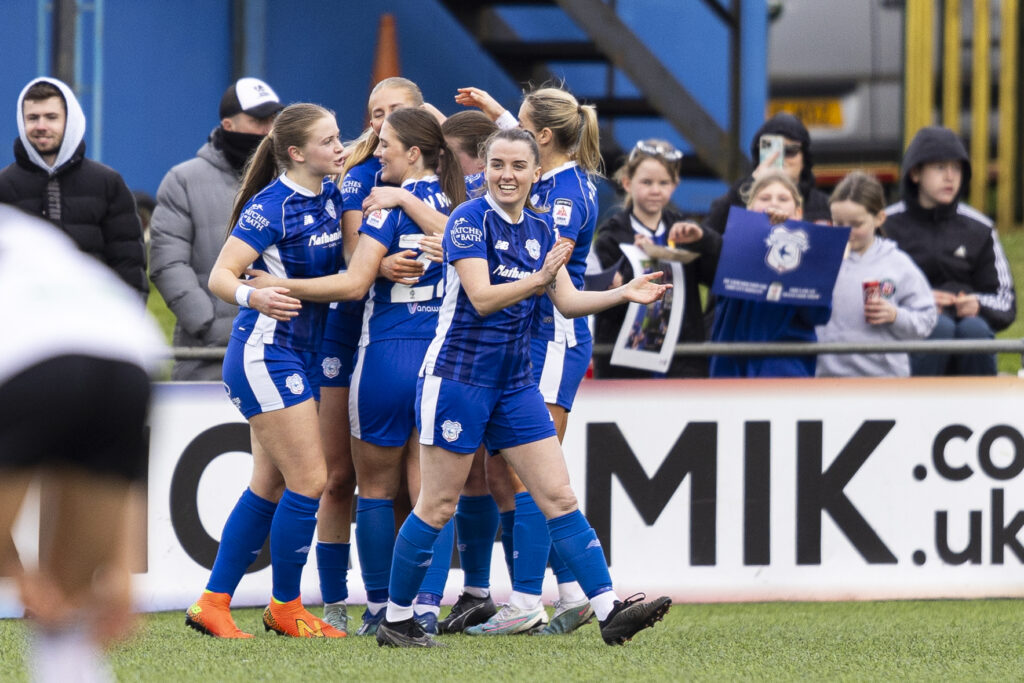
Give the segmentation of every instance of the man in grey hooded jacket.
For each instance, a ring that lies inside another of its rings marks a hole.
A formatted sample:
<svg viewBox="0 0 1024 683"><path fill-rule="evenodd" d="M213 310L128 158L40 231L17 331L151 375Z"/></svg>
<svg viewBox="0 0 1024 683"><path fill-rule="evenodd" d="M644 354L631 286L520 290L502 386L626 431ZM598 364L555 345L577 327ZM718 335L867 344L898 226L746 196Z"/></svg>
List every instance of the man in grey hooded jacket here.
<svg viewBox="0 0 1024 683"><path fill-rule="evenodd" d="M273 118L284 107L268 84L256 78L241 78L226 89L220 104L220 123L194 158L172 167L160 184L150 226L151 237L150 254L152 280L177 318L174 333L174 346L211 347L226 346L238 307L226 303L210 293L207 284L209 273L225 240L231 211L246 161L272 126ZM176 360L171 379L182 381L220 381L222 363L218 360Z"/></svg>

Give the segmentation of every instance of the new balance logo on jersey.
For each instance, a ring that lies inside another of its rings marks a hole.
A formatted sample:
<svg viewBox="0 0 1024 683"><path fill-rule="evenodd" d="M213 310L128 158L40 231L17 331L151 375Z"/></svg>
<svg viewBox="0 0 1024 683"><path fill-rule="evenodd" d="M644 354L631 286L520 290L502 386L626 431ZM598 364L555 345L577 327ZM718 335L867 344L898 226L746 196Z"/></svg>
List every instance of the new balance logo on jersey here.
<svg viewBox="0 0 1024 683"><path fill-rule="evenodd" d="M495 249L503 251L508 250L510 246L508 241L500 240L495 243Z"/></svg>
<svg viewBox="0 0 1024 683"><path fill-rule="evenodd" d="M314 220L312 216L308 214L305 214L303 220L303 225L306 226L314 224Z"/></svg>
<svg viewBox="0 0 1024 683"><path fill-rule="evenodd" d="M515 266L509 267L499 263L494 269L492 273L504 278L518 280L531 276L535 271L524 271Z"/></svg>

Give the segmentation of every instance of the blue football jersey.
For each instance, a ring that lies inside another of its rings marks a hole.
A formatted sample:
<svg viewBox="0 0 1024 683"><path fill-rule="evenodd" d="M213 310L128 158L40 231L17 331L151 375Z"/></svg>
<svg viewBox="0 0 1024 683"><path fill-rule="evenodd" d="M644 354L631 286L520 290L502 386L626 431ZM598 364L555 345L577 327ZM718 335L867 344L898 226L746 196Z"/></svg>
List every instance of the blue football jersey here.
<svg viewBox="0 0 1024 683"><path fill-rule="evenodd" d="M587 259L595 229L598 211L596 193L596 188L576 162L573 161L543 174L532 190L531 201L534 206L545 211L559 236L573 240L575 247L566 267L575 288L582 290ZM590 341L591 337L586 317L568 320L558 312L547 295L543 295L538 305L531 332L536 338L566 343L570 348L578 343Z"/></svg>
<svg viewBox="0 0 1024 683"><path fill-rule="evenodd" d="M341 195L334 183L325 178L320 193L316 194L290 180L286 175L282 175L250 199L243 209L231 235L243 241L260 253L253 266L283 278L312 278L336 273L343 263L342 234L339 219L340 215ZM316 351L322 338L327 304L303 302L299 315L285 322L274 320L251 308L242 308L234 321L233 336L246 340L259 336L265 344L272 344L305 351Z"/></svg>
<svg viewBox="0 0 1024 683"><path fill-rule="evenodd" d="M466 195L467 199L482 197L487 191L485 174L482 172L477 173L464 176L466 187Z"/></svg>
<svg viewBox="0 0 1024 683"><path fill-rule="evenodd" d="M377 277L369 291L364 314L360 346L384 339L430 339L434 336L443 288L441 264L430 261L422 252L417 259L426 264L426 269L416 284L410 285L395 283L383 277ZM388 255L411 249L418 252L419 242L424 234L419 226L400 208L373 211L360 228L361 239L373 239L386 246ZM444 193L435 175L403 183L402 187L436 210L447 215L451 210L451 201Z"/></svg>
<svg viewBox="0 0 1024 683"><path fill-rule="evenodd" d="M373 188L380 183L379 175L381 167L379 158L372 156L348 170L344 177L341 188L342 202L342 212L355 211L362 213L362 204ZM355 344L360 334L364 310L365 298L357 301L349 301L331 302L323 339L338 342Z"/></svg>
<svg viewBox="0 0 1024 683"><path fill-rule="evenodd" d="M445 293L437 326L437 331L425 357L421 375L433 375L479 386L511 388L533 383L530 361L529 329L539 297L533 296L485 317L479 315L462 288L454 263L465 258L485 258L490 274L490 282L495 285L523 279L539 270L556 239L555 233L544 218L526 209L514 224L489 195L466 202L455 209L448 220L444 236Z"/></svg>

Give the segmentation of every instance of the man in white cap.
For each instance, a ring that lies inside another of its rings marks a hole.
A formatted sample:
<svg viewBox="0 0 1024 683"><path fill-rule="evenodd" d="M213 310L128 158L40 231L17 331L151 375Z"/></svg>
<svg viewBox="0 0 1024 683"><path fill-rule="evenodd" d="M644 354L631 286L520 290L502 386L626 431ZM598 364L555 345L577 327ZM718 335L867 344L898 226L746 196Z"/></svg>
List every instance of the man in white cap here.
<svg viewBox="0 0 1024 683"><path fill-rule="evenodd" d="M161 183L150 224L150 270L154 283L177 318L174 333L174 345L189 347L226 347L237 308L211 294L207 286L209 272L224 242L233 203L246 161L271 128L274 118L283 106L274 90L261 79L240 78L223 93L219 109L220 123L194 158L172 167ZM189 360L177 360L172 371L172 379L184 381L221 380L220 360Z"/></svg>
<svg viewBox="0 0 1024 683"><path fill-rule="evenodd" d="M108 167L85 157L85 116L75 95L68 85L54 78L43 77L34 79L22 90L17 103L19 137L14 144L15 162L0 171L0 203L13 205L33 215L44 217L70 237L81 250L92 255L111 268L128 284L140 293L144 301L149 291L142 229L132 194L120 174Z"/></svg>

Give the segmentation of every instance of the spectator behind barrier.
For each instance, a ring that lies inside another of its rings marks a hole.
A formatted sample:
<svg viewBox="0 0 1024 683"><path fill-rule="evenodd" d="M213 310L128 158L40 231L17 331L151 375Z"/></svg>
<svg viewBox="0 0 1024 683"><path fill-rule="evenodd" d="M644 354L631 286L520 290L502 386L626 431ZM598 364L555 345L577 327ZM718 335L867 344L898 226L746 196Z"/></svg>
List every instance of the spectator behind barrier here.
<svg viewBox="0 0 1024 683"><path fill-rule="evenodd" d="M17 104L17 123L20 137L14 143L15 162L0 171L0 202L13 205L33 215L44 217L70 237L83 251L92 255L111 268L145 300L149 290L142 230L132 194L119 174L111 168L85 157L85 117L72 89L58 79L42 77L32 80L20 93Z"/></svg>
<svg viewBox="0 0 1024 683"><path fill-rule="evenodd" d="M953 131L940 127L925 127L917 132L906 151L902 167L902 201L887 208L886 232L919 266L930 284L939 313L938 322L928 339L994 339L995 332L1007 328L1016 318L1016 304L1012 274L992 222L987 216L961 201L963 187L971 180L971 165L963 144ZM997 367L995 354L912 354L911 371L913 375L996 375Z"/></svg>
<svg viewBox="0 0 1024 683"><path fill-rule="evenodd" d="M639 140L616 175L625 192L625 204L611 214L598 229L593 247L602 268L609 268L622 259L620 244L640 244L648 242L664 246L672 243L709 256L682 266L685 285L684 317L678 339L671 342L674 346L678 341L703 342L706 336L698 283L711 286L722 239L719 234L684 220L683 215L668 205L679 182L679 165L683 154L665 140ZM624 307L616 307L595 315L595 335L597 343L614 344L618 337L626 312ZM674 358L664 377L707 377L707 360L699 357L678 356ZM606 354L594 358L594 373L597 378L652 377L652 372L620 366L612 366ZM633 278L633 270L628 260L623 260L611 287L616 287Z"/></svg>
<svg viewBox="0 0 1024 683"><path fill-rule="evenodd" d="M835 189L830 199L833 224L851 228L847 252L841 265L833 291L832 316L827 324L815 328L820 342L880 342L923 339L935 326L937 312L927 280L910 257L884 236L885 196L882 186L874 177L857 170L844 178ZM818 355L816 376L910 376L910 365L907 353L866 353L858 354Z"/></svg>
<svg viewBox="0 0 1024 683"><path fill-rule="evenodd" d="M194 157L173 167L162 180L157 195L157 205L151 217L151 273L154 283L177 318L174 331L174 345L188 347L223 347L227 345L237 307L219 299L210 293L207 282L210 271L223 243L234 199L238 191L243 166L271 127L274 117L283 107L274 91L262 80L243 77L227 88L222 97L219 109L220 122ZM172 367L172 380L221 381L221 362L217 360L178 360Z"/></svg>
<svg viewBox="0 0 1024 683"><path fill-rule="evenodd" d="M730 297L720 297L716 308L712 337L714 342L816 341L815 326L828 322L832 306L802 306L764 301L752 301ZM814 377L816 359L814 355L792 357L736 356L712 356L709 375L716 377ZM773 225L791 218L801 219L801 194L787 174L776 171L761 175L751 187L747 206L748 210L766 213Z"/></svg>

